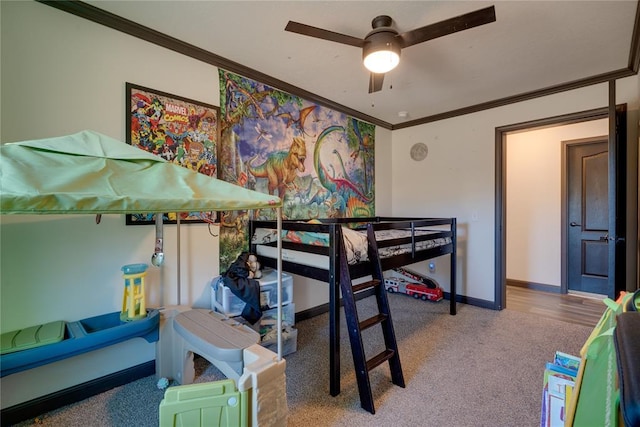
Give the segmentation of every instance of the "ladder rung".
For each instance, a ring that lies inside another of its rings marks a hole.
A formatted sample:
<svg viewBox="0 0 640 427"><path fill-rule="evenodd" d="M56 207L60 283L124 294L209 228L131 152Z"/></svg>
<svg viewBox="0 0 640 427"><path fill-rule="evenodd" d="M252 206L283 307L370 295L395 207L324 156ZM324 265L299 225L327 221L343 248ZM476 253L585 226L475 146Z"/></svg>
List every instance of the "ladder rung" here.
<svg viewBox="0 0 640 427"><path fill-rule="evenodd" d="M370 371L379 365L390 359L395 355L395 351L391 349L387 349L366 362L367 367L367 371Z"/></svg>
<svg viewBox="0 0 640 427"><path fill-rule="evenodd" d="M380 285L380 280L376 279L375 279L355 285L352 285L352 289L354 293L368 289L373 288Z"/></svg>
<svg viewBox="0 0 640 427"><path fill-rule="evenodd" d="M381 313L378 314L359 323L359 326L361 331L380 323L388 318L388 315Z"/></svg>

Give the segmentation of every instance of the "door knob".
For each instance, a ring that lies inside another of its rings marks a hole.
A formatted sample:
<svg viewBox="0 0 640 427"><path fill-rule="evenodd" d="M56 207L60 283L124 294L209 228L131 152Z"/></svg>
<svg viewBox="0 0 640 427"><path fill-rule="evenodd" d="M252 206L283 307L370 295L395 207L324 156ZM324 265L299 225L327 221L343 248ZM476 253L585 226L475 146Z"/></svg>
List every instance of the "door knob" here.
<svg viewBox="0 0 640 427"><path fill-rule="evenodd" d="M574 221L573 221L568 224L572 227L581 226L581 224L579 224Z"/></svg>

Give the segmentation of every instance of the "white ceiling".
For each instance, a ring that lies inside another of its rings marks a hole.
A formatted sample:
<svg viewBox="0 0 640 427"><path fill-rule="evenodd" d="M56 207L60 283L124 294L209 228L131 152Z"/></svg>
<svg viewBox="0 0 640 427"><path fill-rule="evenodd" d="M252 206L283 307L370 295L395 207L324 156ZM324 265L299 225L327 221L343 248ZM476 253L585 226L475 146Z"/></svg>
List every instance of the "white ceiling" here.
<svg viewBox="0 0 640 427"><path fill-rule="evenodd" d="M630 68L634 26L638 0L578 1L224 1L127 1L91 0L87 3L200 48L336 103L393 125L424 118ZM370 31L372 19L378 15L390 15L399 33L486 7L495 4L496 22L452 34L404 49L399 67L386 75L383 91L368 94L368 73L362 64L361 49L284 31L287 22L291 20L361 38ZM409 113L407 118L398 117L401 110Z"/></svg>

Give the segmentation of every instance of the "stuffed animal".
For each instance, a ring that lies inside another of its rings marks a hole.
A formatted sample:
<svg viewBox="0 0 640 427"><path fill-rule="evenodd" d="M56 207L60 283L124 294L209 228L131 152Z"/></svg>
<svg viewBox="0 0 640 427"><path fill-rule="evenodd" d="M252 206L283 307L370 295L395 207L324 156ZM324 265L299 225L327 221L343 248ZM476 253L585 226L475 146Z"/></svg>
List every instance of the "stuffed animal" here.
<svg viewBox="0 0 640 427"><path fill-rule="evenodd" d="M260 264L255 254L250 254L247 260L247 266L249 270L249 278L252 279L258 279L262 277L261 265Z"/></svg>

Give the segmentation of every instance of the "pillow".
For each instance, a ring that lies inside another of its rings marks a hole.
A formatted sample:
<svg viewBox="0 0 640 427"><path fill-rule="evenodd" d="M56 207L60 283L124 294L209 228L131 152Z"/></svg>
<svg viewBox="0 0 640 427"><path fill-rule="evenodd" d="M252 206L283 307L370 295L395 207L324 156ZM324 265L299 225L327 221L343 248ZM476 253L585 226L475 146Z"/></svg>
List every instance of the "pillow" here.
<svg viewBox="0 0 640 427"><path fill-rule="evenodd" d="M344 239L344 245L346 250L347 260L349 264L354 264L365 261L368 261L368 239L366 234L350 229L346 227L342 227L342 231Z"/></svg>

